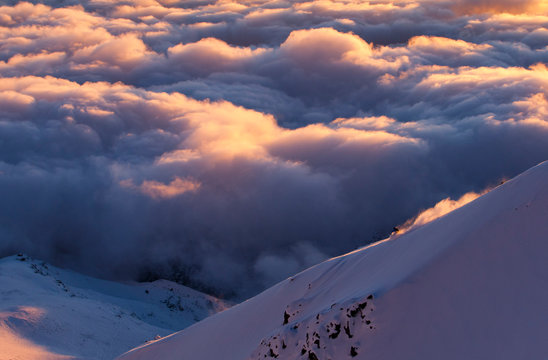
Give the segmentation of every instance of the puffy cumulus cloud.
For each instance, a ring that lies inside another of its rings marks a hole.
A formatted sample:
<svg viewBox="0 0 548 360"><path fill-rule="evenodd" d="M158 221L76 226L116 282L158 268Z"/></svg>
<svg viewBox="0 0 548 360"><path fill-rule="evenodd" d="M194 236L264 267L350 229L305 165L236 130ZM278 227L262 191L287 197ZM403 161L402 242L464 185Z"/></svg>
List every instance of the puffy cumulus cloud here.
<svg viewBox="0 0 548 360"><path fill-rule="evenodd" d="M321 71L326 68L334 69L339 66L344 67L355 65L362 67L369 67L379 71L386 72L393 71L401 67L402 59L386 60L383 56L382 51L378 51L369 44L359 37L351 33L342 33L330 28L322 28L318 29L293 31L284 43L280 47L280 52L288 58L302 67L306 69L314 69L319 66ZM326 48L325 44L334 44Z"/></svg>
<svg viewBox="0 0 548 360"><path fill-rule="evenodd" d="M389 235L393 226L412 218L416 226L468 201L470 194L457 201L443 200L471 192L477 193L548 158L548 111L548 15L544 1L389 1L167 0L101 0L29 1L7 0L0 9L0 254L22 250L56 263L108 277L147 278L166 276L228 296L245 297L309 265Z"/></svg>
<svg viewBox="0 0 548 360"><path fill-rule="evenodd" d="M391 45L376 45L356 33L325 27L290 31L279 45L241 46L213 37L204 37L197 41L181 42L162 35L177 33L164 19L154 22L106 17L86 11L82 6L54 9L39 19L24 20L19 26L4 27L5 41L1 46L4 50L6 60L0 62L0 73L6 76L51 75L77 81L117 81L161 91L180 91L199 98L226 99L237 104L272 113L287 126L293 126L355 115L360 112L371 112L382 115L372 107L378 106L380 98L387 99L382 86L391 76L400 79L404 76L417 82L422 81L419 77L437 72L435 65L455 71L463 67L526 67L547 60L548 49L533 48L525 44L500 40L475 42L470 39L453 39L448 37L425 35L411 37L405 44ZM531 42L538 42L543 33L537 19L537 24L517 33L530 35ZM460 30L464 33L477 31L472 19ZM59 32L61 26L68 37L59 42L50 35ZM505 18L514 15L504 14L491 17L485 21L503 22L494 17ZM25 34L18 43L12 33ZM74 27L72 18L83 19ZM26 4L26 8L43 6ZM200 25L204 23L193 23L188 26ZM30 26L30 22L42 24Z"/></svg>
<svg viewBox="0 0 548 360"><path fill-rule="evenodd" d="M420 57L421 61L441 65L447 65L454 67L469 65L474 66L504 65L505 64L501 61L492 58L493 46L488 44L477 44L464 41L432 36L420 36L410 39L408 46L409 55Z"/></svg>
<svg viewBox="0 0 548 360"><path fill-rule="evenodd" d="M6 13L13 19L10 23L0 27L0 53L2 57L7 58L15 55L62 51L68 54L81 47L96 44L110 37L110 33L101 26L103 18L86 12L80 7L74 7L55 9L42 5L34 5L27 3L19 3L13 7L3 6L0 12Z"/></svg>
<svg viewBox="0 0 548 360"><path fill-rule="evenodd" d="M0 93L0 103L2 112L9 112L15 114L20 113L24 113L30 106L34 102L34 98L31 96L21 94L15 91L9 90L5 90Z"/></svg>
<svg viewBox="0 0 548 360"><path fill-rule="evenodd" d="M198 76L202 76L217 72L235 72L233 71L245 72L245 68L250 65L250 61L264 53L265 49L254 49L231 46L223 41L213 38L207 38L194 43L176 45L168 49L168 55L169 61L172 65L169 69L179 68L185 72Z"/></svg>
<svg viewBox="0 0 548 360"><path fill-rule="evenodd" d="M118 43L111 38L129 34L142 40L146 47L162 55L170 49L194 47L204 48L208 45L222 46L221 44L201 43L202 39L218 39L234 46L277 47L288 39L294 30L329 27L343 33L353 32L368 42L387 44L404 43L414 36L435 35L451 38L462 37L471 41L482 36L482 41L494 40L506 36L532 37L538 44L539 29L547 23L541 19L520 21L526 25L519 27L507 28L503 25L531 15L494 14L487 20L483 14L472 17L459 17L452 13L449 3L398 2L382 1L372 3L352 1L327 0L310 2L200 2L185 4L177 2L104 2L84 1L79 5L68 6L62 3L52 3L53 8L43 5L24 2L11 6L5 6L4 39L1 48L5 58L30 51L49 52L64 51L70 58L74 51L108 42L103 48L109 48L108 44L126 46L127 41ZM134 46L129 51L134 55L148 51L141 46ZM163 66L157 63L156 68ZM143 76L142 72L135 77Z"/></svg>
<svg viewBox="0 0 548 360"><path fill-rule="evenodd" d="M1 244L4 253L20 249L62 263L112 275L133 276L146 269L163 274L165 264L175 263L189 267L197 279L224 292L235 290L244 295L286 274L282 268L266 271L263 263L269 259L300 258L304 247L293 245L300 242L320 254L340 252L342 248L333 240L342 230L356 247L369 232L383 232L376 221L364 223L350 219L372 216L360 203L347 203L354 191L364 191L352 185L354 167L367 168L357 160L370 157L369 162L382 162L383 157L399 163L397 152L422 151L418 141L380 132L370 132L319 125L293 130L280 128L273 117L224 102L195 101L182 95L151 92L120 84L98 83L79 84L58 78L23 77L5 79L0 86L15 110L19 107L24 113L8 112L0 123L2 140L1 186L4 203L15 207L2 207L1 219L10 236ZM214 263L223 274L244 274L232 279L218 279L211 270ZM296 260L295 270L314 261ZM375 150L377 145L385 148L386 152ZM330 159L322 159L321 153L328 154ZM340 164L330 167L333 158Z"/></svg>
<svg viewBox="0 0 548 360"><path fill-rule="evenodd" d="M546 36L545 31L548 26L548 9L547 10L535 12L530 14L510 14L506 13L492 14L485 18L481 19L471 19L464 30L478 42L485 41L493 41L498 40L504 43L508 47L511 45L520 46L522 52L524 49L523 44L536 50L544 48L546 43Z"/></svg>
<svg viewBox="0 0 548 360"><path fill-rule="evenodd" d="M97 45L87 47L74 52L73 61L78 64L82 64L84 71L90 68L99 68L103 70L110 67L116 67L126 71L143 64L152 53L147 50L145 44L134 34L124 34L124 35L105 41ZM83 70L79 66L78 70Z"/></svg>

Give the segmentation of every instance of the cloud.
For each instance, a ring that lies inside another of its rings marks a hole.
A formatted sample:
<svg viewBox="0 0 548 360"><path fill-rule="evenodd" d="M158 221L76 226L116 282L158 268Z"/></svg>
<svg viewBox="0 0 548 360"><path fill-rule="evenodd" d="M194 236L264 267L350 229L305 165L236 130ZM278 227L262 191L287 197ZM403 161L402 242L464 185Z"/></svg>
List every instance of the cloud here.
<svg viewBox="0 0 548 360"><path fill-rule="evenodd" d="M205 38L195 43L185 44L179 44L168 49L168 55L169 61L175 68L180 67L183 71L200 76L207 75L216 72L241 71L248 65L250 59L259 56L264 53L264 49L254 49L231 46L223 41L213 38Z"/></svg>
<svg viewBox="0 0 548 360"><path fill-rule="evenodd" d="M259 256L253 268L255 272L261 276L264 280L264 286L279 281L280 277L287 278L298 273L302 268L307 268L327 259L327 256L319 251L308 243L298 243L286 249L282 249L281 254L273 254L269 253Z"/></svg>
<svg viewBox="0 0 548 360"><path fill-rule="evenodd" d="M124 34L124 35L111 39L94 46L90 46L76 51L73 57L73 61L80 64L84 63L92 67L99 67L103 69L113 66L121 69L127 71L135 67L140 65L147 60L147 55L153 54L147 51L146 46L135 34ZM83 69L79 67L79 70Z"/></svg>
<svg viewBox="0 0 548 360"><path fill-rule="evenodd" d="M14 114L23 112L29 108L34 102L34 98L30 96L21 94L15 91L11 90L7 90L0 92L0 104L2 112L9 112Z"/></svg>
<svg viewBox="0 0 548 360"><path fill-rule="evenodd" d="M457 12L468 14L472 14L485 12L490 13L515 13L517 14L533 12L541 12L546 9L546 0L524 0L526 1L518 0L484 0L480 1L466 0L459 0L454 6Z"/></svg>
<svg viewBox="0 0 548 360"><path fill-rule="evenodd" d="M22 250L57 264L111 278L137 278L170 277L215 293L243 298L309 265L387 236L394 226L415 218L415 226L465 202L462 194L477 193L547 158L548 60L548 22L542 2L396 1L211 1L132 0L108 1L9 1L0 11L0 255Z"/></svg>
<svg viewBox="0 0 548 360"><path fill-rule="evenodd" d="M198 190L201 184L189 179L182 179L177 177L167 184L152 180L146 180L139 186L134 185L131 179L120 181L120 186L138 190L152 198L158 199L165 198L172 198L188 192L193 192Z"/></svg>

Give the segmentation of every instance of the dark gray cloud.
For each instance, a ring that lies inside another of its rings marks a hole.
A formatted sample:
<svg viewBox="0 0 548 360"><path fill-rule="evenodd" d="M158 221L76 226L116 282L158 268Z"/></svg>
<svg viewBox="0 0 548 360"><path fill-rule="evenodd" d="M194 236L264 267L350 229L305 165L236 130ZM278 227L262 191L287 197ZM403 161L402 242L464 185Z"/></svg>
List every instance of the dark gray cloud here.
<svg viewBox="0 0 548 360"><path fill-rule="evenodd" d="M245 297L300 269L387 235L391 229L444 198L479 191L548 158L548 71L544 64L548 59L548 16L543 2L452 2L234 1L171 1L165 0L97 1L5 2L0 14L0 254L24 251L61 265L107 277L134 278L169 276L230 296Z"/></svg>

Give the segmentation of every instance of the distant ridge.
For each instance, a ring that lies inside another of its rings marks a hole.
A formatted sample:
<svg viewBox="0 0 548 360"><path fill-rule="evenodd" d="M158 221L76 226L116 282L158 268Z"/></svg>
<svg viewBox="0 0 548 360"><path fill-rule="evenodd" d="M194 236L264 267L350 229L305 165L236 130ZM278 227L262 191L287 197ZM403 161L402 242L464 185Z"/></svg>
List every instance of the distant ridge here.
<svg viewBox="0 0 548 360"><path fill-rule="evenodd" d="M120 283L88 277L69 270L61 269L21 254L0 259L0 360L52 360L67 359L110 360L115 356L135 346L183 328L227 307L222 301L173 282L161 280L150 283Z"/></svg>

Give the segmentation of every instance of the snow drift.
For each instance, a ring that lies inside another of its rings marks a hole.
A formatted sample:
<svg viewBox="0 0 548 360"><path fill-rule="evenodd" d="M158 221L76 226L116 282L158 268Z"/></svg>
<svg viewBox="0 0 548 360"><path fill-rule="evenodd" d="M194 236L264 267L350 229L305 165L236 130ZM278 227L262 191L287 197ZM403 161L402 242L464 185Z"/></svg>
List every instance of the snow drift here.
<svg viewBox="0 0 548 360"><path fill-rule="evenodd" d="M245 302L173 335L129 352L119 358L126 360L157 359L310 359L447 359L542 359L548 354L548 266L545 259L548 249L548 162L544 162L463 207L425 225L340 257L331 259L286 280Z"/></svg>

